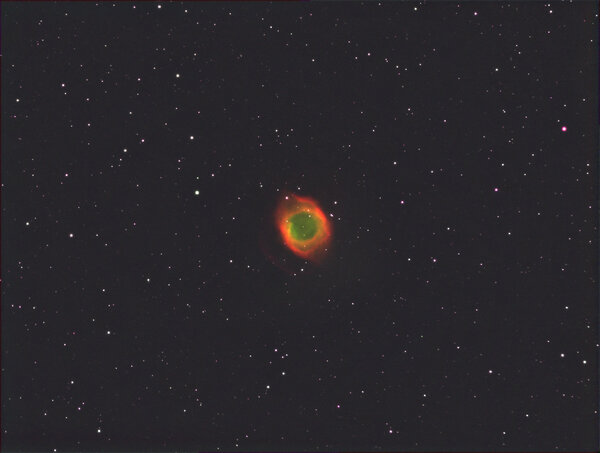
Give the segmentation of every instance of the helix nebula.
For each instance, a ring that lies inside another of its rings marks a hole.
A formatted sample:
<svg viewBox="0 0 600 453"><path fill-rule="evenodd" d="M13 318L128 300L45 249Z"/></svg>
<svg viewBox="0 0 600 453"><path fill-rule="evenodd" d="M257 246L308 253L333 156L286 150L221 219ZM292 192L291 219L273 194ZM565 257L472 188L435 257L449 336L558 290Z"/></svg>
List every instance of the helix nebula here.
<svg viewBox="0 0 600 453"><path fill-rule="evenodd" d="M303 258L311 260L321 256L326 250L331 237L331 224L324 213L315 201L309 198L292 194L288 194L282 198L277 208L275 217L277 226L281 234L284 244L294 253Z"/></svg>

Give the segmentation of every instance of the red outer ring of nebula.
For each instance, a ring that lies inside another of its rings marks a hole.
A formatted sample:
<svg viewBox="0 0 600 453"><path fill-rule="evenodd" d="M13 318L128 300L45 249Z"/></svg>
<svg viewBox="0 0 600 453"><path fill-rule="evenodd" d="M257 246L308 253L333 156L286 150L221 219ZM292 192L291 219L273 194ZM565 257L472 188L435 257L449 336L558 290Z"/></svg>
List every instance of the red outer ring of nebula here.
<svg viewBox="0 0 600 453"><path fill-rule="evenodd" d="M314 259L324 251L331 238L331 225L325 214L314 200L307 197L302 197L292 194L283 197L276 211L275 219L284 243L292 252L301 257L307 259ZM319 224L318 230L314 237L305 241L299 241L293 238L290 233L288 227L288 219L296 214L307 211L316 218Z"/></svg>

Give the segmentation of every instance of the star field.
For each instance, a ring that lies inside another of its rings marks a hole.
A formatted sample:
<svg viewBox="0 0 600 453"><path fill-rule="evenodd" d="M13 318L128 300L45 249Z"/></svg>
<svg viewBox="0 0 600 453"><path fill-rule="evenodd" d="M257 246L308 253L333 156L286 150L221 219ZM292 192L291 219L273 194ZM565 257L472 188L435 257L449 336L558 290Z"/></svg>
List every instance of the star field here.
<svg viewBox="0 0 600 453"><path fill-rule="evenodd" d="M216 3L192 2L2 2L2 443L5 451L302 451L363 450L598 451L598 8L594 2L359 3L355 2ZM333 230L325 259L315 263L294 255L282 243L273 214L285 192L317 200Z"/></svg>

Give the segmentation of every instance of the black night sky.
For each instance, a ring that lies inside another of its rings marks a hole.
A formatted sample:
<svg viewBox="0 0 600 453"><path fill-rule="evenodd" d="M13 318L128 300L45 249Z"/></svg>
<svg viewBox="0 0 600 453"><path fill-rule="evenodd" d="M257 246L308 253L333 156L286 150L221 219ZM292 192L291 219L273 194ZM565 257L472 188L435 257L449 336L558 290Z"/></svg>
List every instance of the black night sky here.
<svg viewBox="0 0 600 453"><path fill-rule="evenodd" d="M583 2L387 3L2 2L2 362L2 451L175 451L484 450L598 450L598 3ZM324 259L316 263L296 256L284 244L272 216L285 193L315 199L331 223L332 235Z"/></svg>

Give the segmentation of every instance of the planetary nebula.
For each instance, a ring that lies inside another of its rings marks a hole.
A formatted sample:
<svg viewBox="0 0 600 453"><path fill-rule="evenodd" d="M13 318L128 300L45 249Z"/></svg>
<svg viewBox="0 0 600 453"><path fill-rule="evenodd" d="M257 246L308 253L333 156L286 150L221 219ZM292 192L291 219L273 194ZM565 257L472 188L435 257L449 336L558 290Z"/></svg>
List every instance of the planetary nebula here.
<svg viewBox="0 0 600 453"><path fill-rule="evenodd" d="M327 250L327 245L331 236L331 227L329 221L316 202L306 197L301 197L294 194L283 197L276 212L276 222L286 246L295 254L305 259L314 259Z"/></svg>

